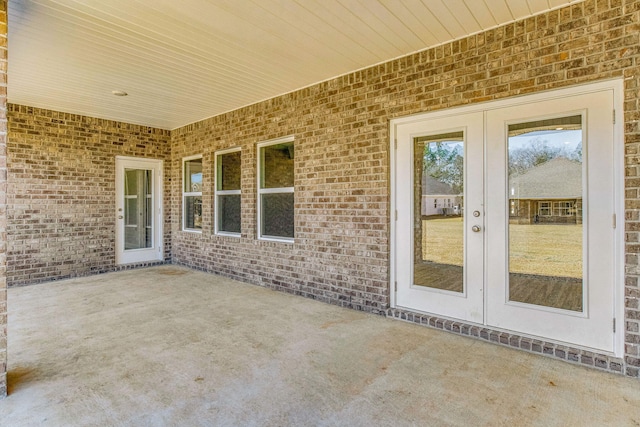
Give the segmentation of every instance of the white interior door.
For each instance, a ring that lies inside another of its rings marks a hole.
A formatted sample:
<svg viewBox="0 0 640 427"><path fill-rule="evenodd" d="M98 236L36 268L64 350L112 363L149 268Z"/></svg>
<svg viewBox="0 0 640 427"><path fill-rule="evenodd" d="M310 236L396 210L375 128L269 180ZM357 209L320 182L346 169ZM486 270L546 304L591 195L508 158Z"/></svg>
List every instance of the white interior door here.
<svg viewBox="0 0 640 427"><path fill-rule="evenodd" d="M620 144L612 117L621 92L619 83L608 82L443 112L395 120L392 124L392 206L397 219L392 225L392 266L393 306L449 317L528 335L616 354L620 352L621 334L615 334L615 316L621 313L621 306L616 296L622 282L622 232L616 225L616 215L621 211Z"/></svg>
<svg viewBox="0 0 640 427"><path fill-rule="evenodd" d="M117 157L116 165L116 263L121 264L159 260L163 260L162 219L162 161L157 160Z"/></svg>
<svg viewBox="0 0 640 427"><path fill-rule="evenodd" d="M398 163L395 175L395 187L397 218L396 260L397 306L481 323L483 319L483 172L483 114L479 113L459 114L402 124L396 128L397 146L396 155Z"/></svg>

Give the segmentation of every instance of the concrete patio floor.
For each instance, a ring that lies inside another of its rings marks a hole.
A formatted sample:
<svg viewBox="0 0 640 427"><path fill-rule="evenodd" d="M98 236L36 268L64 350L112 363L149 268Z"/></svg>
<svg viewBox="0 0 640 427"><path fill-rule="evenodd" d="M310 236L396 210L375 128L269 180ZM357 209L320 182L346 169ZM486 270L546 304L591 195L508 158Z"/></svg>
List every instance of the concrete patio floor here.
<svg viewBox="0 0 640 427"><path fill-rule="evenodd" d="M0 403L0 426L336 426L409 425L432 426L497 426L640 425L640 382L635 380L411 324L341 308L170 265L54 282L9 290L8 348L9 396Z"/></svg>

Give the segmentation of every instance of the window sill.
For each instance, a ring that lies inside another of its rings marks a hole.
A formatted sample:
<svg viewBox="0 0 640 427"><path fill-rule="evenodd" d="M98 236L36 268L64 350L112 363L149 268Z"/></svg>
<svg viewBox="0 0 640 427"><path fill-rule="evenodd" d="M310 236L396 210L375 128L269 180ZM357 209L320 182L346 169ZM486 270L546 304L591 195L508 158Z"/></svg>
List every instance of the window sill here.
<svg viewBox="0 0 640 427"><path fill-rule="evenodd" d="M282 238L274 237L262 236L264 237L260 237L256 240L266 242L275 242L289 244L294 244L295 242L295 238Z"/></svg>
<svg viewBox="0 0 640 427"><path fill-rule="evenodd" d="M237 239L241 238L241 233L222 232L218 232L214 234L213 233L212 237L228 237L237 238Z"/></svg>

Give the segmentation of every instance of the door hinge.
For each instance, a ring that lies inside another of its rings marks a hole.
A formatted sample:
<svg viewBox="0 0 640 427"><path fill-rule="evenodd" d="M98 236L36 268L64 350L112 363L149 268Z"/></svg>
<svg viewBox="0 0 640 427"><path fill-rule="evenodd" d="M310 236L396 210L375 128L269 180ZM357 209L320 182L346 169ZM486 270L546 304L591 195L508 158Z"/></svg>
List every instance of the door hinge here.
<svg viewBox="0 0 640 427"><path fill-rule="evenodd" d="M398 143L397 139L394 139L394 146L396 150L398 147Z"/></svg>
<svg viewBox="0 0 640 427"><path fill-rule="evenodd" d="M617 218L615 212L613 215L613 219L612 224L614 229L616 228L617 224Z"/></svg>
<svg viewBox="0 0 640 427"><path fill-rule="evenodd" d="M614 108L613 113L613 124L617 123L616 122L616 111Z"/></svg>
<svg viewBox="0 0 640 427"><path fill-rule="evenodd" d="M399 220L398 219L398 212L399 211L395 210L395 221Z"/></svg>
<svg viewBox="0 0 640 427"><path fill-rule="evenodd" d="M397 292L397 281L395 281L394 284L394 291Z"/></svg>
<svg viewBox="0 0 640 427"><path fill-rule="evenodd" d="M615 334L616 330L616 318L613 318L613 331Z"/></svg>

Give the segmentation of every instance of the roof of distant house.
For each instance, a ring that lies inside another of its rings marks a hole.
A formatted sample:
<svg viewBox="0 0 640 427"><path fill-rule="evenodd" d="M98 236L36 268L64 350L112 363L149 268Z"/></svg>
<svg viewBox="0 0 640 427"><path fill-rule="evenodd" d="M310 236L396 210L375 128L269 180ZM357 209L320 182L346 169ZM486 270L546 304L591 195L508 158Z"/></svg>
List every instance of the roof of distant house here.
<svg viewBox="0 0 640 427"><path fill-rule="evenodd" d="M582 197L582 165L578 162L569 159L564 157L559 157L534 167L522 174L513 176L509 179L509 192L510 198L525 199L574 199Z"/></svg>
<svg viewBox="0 0 640 427"><path fill-rule="evenodd" d="M458 195L450 184L445 183L437 180L431 176L427 174L423 174L422 185L422 194L425 195L432 196L439 195L437 196L450 195Z"/></svg>

